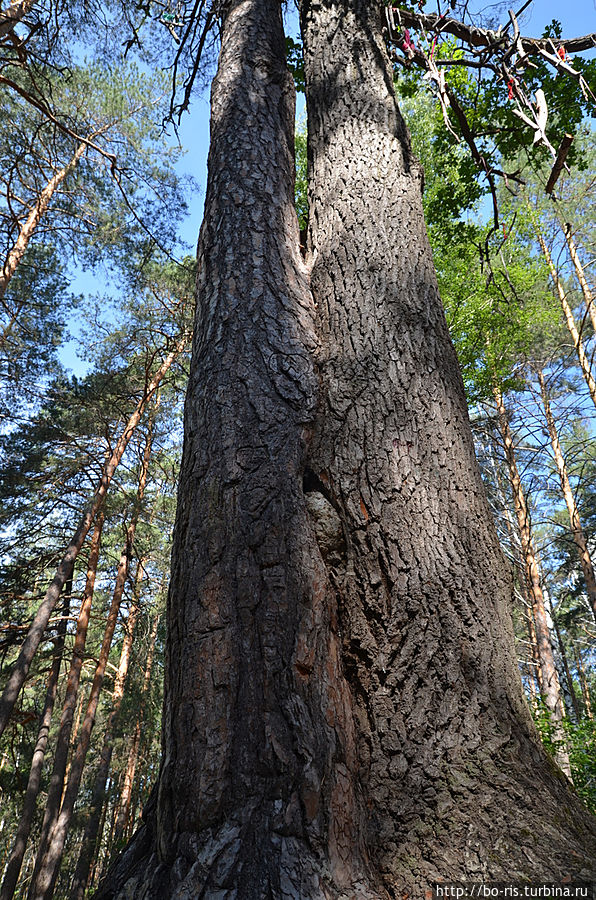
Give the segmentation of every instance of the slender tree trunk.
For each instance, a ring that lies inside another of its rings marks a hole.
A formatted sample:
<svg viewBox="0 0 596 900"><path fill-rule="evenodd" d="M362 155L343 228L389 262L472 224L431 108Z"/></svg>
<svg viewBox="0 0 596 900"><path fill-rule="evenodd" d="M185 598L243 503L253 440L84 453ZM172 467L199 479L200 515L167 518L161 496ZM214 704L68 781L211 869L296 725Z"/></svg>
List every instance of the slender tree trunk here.
<svg viewBox="0 0 596 900"><path fill-rule="evenodd" d="M80 785L95 719L100 695L112 640L117 621L127 575L131 551L131 542L129 534L119 561L116 582L97 665L79 741L71 766L68 780L59 812L50 826L46 842L39 846L34 874L28 893L28 900L45 900L53 895L53 891L68 829Z"/></svg>
<svg viewBox="0 0 596 900"><path fill-rule="evenodd" d="M593 719L593 713L591 704L591 700L588 682L586 676L580 653L575 648L575 655L577 671L583 698L585 711L587 718Z"/></svg>
<svg viewBox="0 0 596 900"><path fill-rule="evenodd" d="M29 900L48 900L52 897L67 834L80 785L95 719L109 654L127 577L137 524L147 483L152 442L152 427L148 427L134 508L127 532L126 543L119 562L115 588L89 700L80 740L72 762L67 785L60 805L61 789L56 803L50 811L46 828L39 845L35 869L29 893ZM115 712L110 715L101 758L98 779L103 778L104 788L109 768L112 747L111 732L123 696L124 682L128 666L138 608L136 603L130 615L130 626L123 644L120 666L115 682L113 703ZM95 829L98 823L94 821Z"/></svg>
<svg viewBox="0 0 596 900"><path fill-rule="evenodd" d="M93 498L86 510L57 569L54 577L34 618L0 700L0 735L3 733L28 672L32 660L42 638L65 581L70 577L77 556L98 512L101 508L114 473L143 414L148 403L155 394L162 380L174 361L184 349L189 338L185 334L167 355L156 373L148 383L143 395L120 436L110 457L106 462L100 482Z"/></svg>
<svg viewBox="0 0 596 900"><path fill-rule="evenodd" d="M569 691L569 694L576 723L581 720L581 712L576 694L566 651L562 636L557 622L551 600L551 616L556 636L560 655Z"/></svg>
<svg viewBox="0 0 596 900"><path fill-rule="evenodd" d="M26 219L20 227L18 238L8 254L0 275L0 299L4 296L11 280L26 251L32 237L39 223L46 212L56 191L70 173L74 170L87 149L87 144L83 141L77 148L71 160L52 177L40 193L35 203L30 210Z"/></svg>
<svg viewBox="0 0 596 900"><path fill-rule="evenodd" d="M103 808L107 801L106 790L114 746L114 729L124 696L124 689L129 666L135 629L140 610L136 601L129 614L126 633L123 641L118 669L115 680L112 701L112 708L106 726L92 794L91 808L85 828L77 863L71 884L70 893L71 900L83 900L87 886L91 864L97 841Z"/></svg>
<svg viewBox="0 0 596 900"><path fill-rule="evenodd" d="M529 513L516 461L513 442L508 416L500 390L495 386L494 393L503 445L510 476L511 489L518 522L526 573L528 590L531 597L542 681L541 687L543 699L551 715L555 738L560 747L557 753L557 761L568 777L571 777L568 756L564 748L564 737L560 724L564 716L564 711L559 680L553 653L537 558L532 538Z"/></svg>
<svg viewBox="0 0 596 900"><path fill-rule="evenodd" d="M562 491L568 511L571 529L571 535L577 550L584 577L586 589L595 619L596 619L596 577L586 538L582 526L577 506L568 476L566 464L551 407L543 372L538 370L537 375L540 387L547 425Z"/></svg>
<svg viewBox="0 0 596 900"><path fill-rule="evenodd" d="M541 249L547 263L558 294L567 327L572 338L582 373L593 403L596 407L596 384L587 354L564 289L559 278L557 270L547 245L536 221L533 217L534 227Z"/></svg>
<svg viewBox="0 0 596 900"><path fill-rule="evenodd" d="M587 870L593 859L595 827L541 747L520 689L510 617L510 586L475 461L463 387L439 300L422 215L419 176L394 99L392 74L382 40L382 6L369 0L305 4L302 10L311 160L310 262L317 309L309 296L292 199L292 111L278 4L270 0L235 0L222 6L222 54L212 93L212 137L205 214L199 246L198 319L186 408L185 433L169 597L162 765L157 789L144 809L144 822L95 898L157 898L349 900L423 895L437 875L458 881L479 873L505 882L514 871L541 878ZM551 821L565 822L555 836Z"/></svg>
<svg viewBox="0 0 596 900"><path fill-rule="evenodd" d="M593 296L580 260L577 252L577 248L573 239L570 223L566 223L563 227L565 238L569 252L584 298L586 308L591 320L595 336L596 334L596 307Z"/></svg>
<svg viewBox="0 0 596 900"><path fill-rule="evenodd" d="M38 845L38 852L46 846L50 830L58 815L63 792L71 739L73 720L84 657L86 641L92 606L103 524L103 514L98 514L91 542L85 588L78 617L72 656L56 743L52 771Z"/></svg>
<svg viewBox="0 0 596 900"><path fill-rule="evenodd" d="M133 785L138 761L141 738L141 732L145 710L146 701L150 687L152 669L158 628L160 617L158 614L154 619L152 630L150 636L143 681L141 705L139 711L125 769L122 790L119 800L115 828L115 841L118 842L123 838L129 818Z"/></svg>
<svg viewBox="0 0 596 900"><path fill-rule="evenodd" d="M20 872L36 809L37 798L39 793L45 755L48 743L51 720L56 698L64 647L64 640L67 628L67 610L58 627L58 640L54 648L54 657L48 678L46 695L36 744L33 755L25 797L12 851L7 863L0 893L0 900L10 900L14 895Z"/></svg>

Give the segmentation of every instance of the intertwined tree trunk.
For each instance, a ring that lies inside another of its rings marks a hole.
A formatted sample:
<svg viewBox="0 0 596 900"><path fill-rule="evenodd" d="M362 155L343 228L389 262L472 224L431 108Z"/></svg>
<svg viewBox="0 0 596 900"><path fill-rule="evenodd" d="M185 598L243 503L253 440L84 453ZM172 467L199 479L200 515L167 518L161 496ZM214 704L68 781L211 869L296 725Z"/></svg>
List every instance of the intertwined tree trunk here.
<svg viewBox="0 0 596 900"><path fill-rule="evenodd" d="M169 599L162 769L141 828L95 897L164 898L343 900L422 897L435 878L555 878L588 873L595 845L594 826L540 746L523 699L513 651L509 585L476 464L460 375L440 303L422 216L421 179L393 94L392 75L381 37L381 5L366 0L302 2L310 139L311 218L308 269L301 260L292 194L293 105L277 0L232 0L223 6L222 54L212 92L212 137L205 215L199 245L198 319L185 416L185 435Z"/></svg>
<svg viewBox="0 0 596 900"><path fill-rule="evenodd" d="M381 4L352 0L325 3L303 0L302 11L309 124L310 251L321 348L318 358L325 401L309 461L342 520L348 549L337 573L346 672L353 690L359 740L360 780L371 810L366 841L391 893L408 888L418 897L433 878L509 877L514 870L535 878L561 877L568 871L572 848L581 848L581 838L570 829L556 835L552 822L561 803L571 811L576 803L539 748L521 693L513 654L510 587L475 462L462 382L440 304L422 212L420 176L393 93L392 75L381 37ZM593 851L583 850L586 868Z"/></svg>

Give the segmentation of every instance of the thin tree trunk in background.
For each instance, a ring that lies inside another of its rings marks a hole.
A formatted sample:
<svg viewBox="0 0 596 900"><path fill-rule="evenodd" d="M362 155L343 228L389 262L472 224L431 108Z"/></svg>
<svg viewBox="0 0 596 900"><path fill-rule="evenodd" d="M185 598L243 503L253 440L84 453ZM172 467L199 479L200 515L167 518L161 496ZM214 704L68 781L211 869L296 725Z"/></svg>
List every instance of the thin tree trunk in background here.
<svg viewBox="0 0 596 900"><path fill-rule="evenodd" d="M549 434L562 491L568 511L571 529L571 535L577 550L584 578L586 589L595 620L596 618L596 577L586 538L582 526L577 506L568 475L567 468L550 403L543 372L539 370L537 373Z"/></svg>
<svg viewBox="0 0 596 900"><path fill-rule="evenodd" d="M71 739L73 721L85 652L86 641L94 592L104 518L101 511L97 518L91 541L85 587L76 626L75 638L58 732L50 781L38 844L38 859L40 850L46 847L49 833L58 815L63 792Z"/></svg>
<svg viewBox="0 0 596 900"><path fill-rule="evenodd" d="M540 659L540 669L542 676L542 695L547 708L551 714L556 742L561 747L557 751L557 761L567 776L571 777L568 756L563 747L564 736L560 724L564 716L564 709L558 675L553 653L538 564L532 538L529 513L516 461L512 436L508 416L500 390L495 385L494 392L503 447L509 471L511 488L521 540L529 594L532 600L537 646Z"/></svg>
<svg viewBox="0 0 596 900"><path fill-rule="evenodd" d="M119 561L115 587L97 665L79 741L71 764L70 771L60 810L54 822L50 823L50 829L46 843L39 846L34 875L28 893L28 900L44 900L52 896L68 828L78 793L94 724L100 695L112 640L117 621L127 575L131 551L131 544L128 537Z"/></svg>
<svg viewBox="0 0 596 900"><path fill-rule="evenodd" d="M574 647L574 652L580 685L581 690L584 703L585 713L588 719L593 719L593 713L591 703L591 699L589 687L582 661L580 653Z"/></svg>
<svg viewBox="0 0 596 900"><path fill-rule="evenodd" d="M70 896L72 900L83 900L88 880L94 850L96 845L103 807L107 800L106 789L113 752L114 740L114 729L124 695L124 689L130 661L135 629L140 611L137 601L130 611L113 690L112 708L107 722L91 799L91 808L85 828L77 863L71 885ZM140 563L137 571L141 570Z"/></svg>
<svg viewBox="0 0 596 900"><path fill-rule="evenodd" d="M581 721L581 711L575 691L572 677L567 655L562 637L555 615L554 609L551 600L550 605L551 617L557 640L560 655L568 687L571 702L576 722Z"/></svg>
<svg viewBox="0 0 596 900"><path fill-rule="evenodd" d="M97 514L102 506L114 473L146 408L148 403L155 394L163 378L175 360L183 351L188 341L188 334L177 341L174 349L170 351L156 373L148 383L142 397L122 432L110 457L106 462L99 486L67 548L44 598L34 618L0 700L0 736L4 731L28 672L32 660L42 638L63 586L72 572L74 563Z"/></svg>
<svg viewBox="0 0 596 900"><path fill-rule="evenodd" d="M559 278L557 270L549 250L537 223L534 218L534 227L542 251L548 266L558 294L567 327L572 338L579 362L581 371L593 402L596 407L596 384L587 354L564 289Z"/></svg>
<svg viewBox="0 0 596 900"><path fill-rule="evenodd" d="M124 777L122 790L119 800L115 829L115 841L118 842L123 838L129 817L132 792L138 760L143 720L150 685L153 662L160 616L156 614L150 636L142 688L141 703L129 752Z"/></svg>
<svg viewBox="0 0 596 900"><path fill-rule="evenodd" d="M565 223L563 227L565 238L569 252L584 298L586 309L590 317L595 336L596 334L596 307L593 296L578 255L576 246L573 240L570 223Z"/></svg>
<svg viewBox="0 0 596 900"><path fill-rule="evenodd" d="M35 870L29 893L30 900L48 900L52 897L67 834L80 785L95 719L109 654L127 577L134 540L147 482L152 443L152 428L149 422L133 512L127 531L126 543L120 559L114 592L86 714L79 743L72 761L67 785L60 807L52 810L47 832L39 846ZM114 708L119 709L123 694L124 682L130 656L135 623L138 613L138 605L134 605L130 627L124 639L120 664L123 672L119 668L114 690ZM108 740L113 723L112 714L108 723L107 740L104 749L109 745L109 755L106 749L107 767L103 755L100 764L101 774L105 768L104 784L108 774L111 755L111 736Z"/></svg>
<svg viewBox="0 0 596 900"><path fill-rule="evenodd" d="M0 275L0 300L4 297L9 284L26 251L35 230L48 208L53 196L68 175L74 170L87 149L87 144L83 141L77 148L71 160L52 177L46 186L41 192L37 200L31 209L24 223L20 226L18 238L8 254ZM4 333L2 343L8 335Z"/></svg>
<svg viewBox="0 0 596 900"><path fill-rule="evenodd" d="M539 693L542 694L544 687L544 680L542 671L534 618L534 613L532 603L530 599L527 595L527 578L524 572L524 579L526 591L526 596L525 601L526 605L525 614L525 619L529 637L530 653L532 660L532 668L533 698L536 699L535 690L535 683L537 683Z"/></svg>
<svg viewBox="0 0 596 900"><path fill-rule="evenodd" d="M36 803L40 788L45 755L48 743L51 720L56 698L64 647L64 641L67 629L68 605L58 626L58 640L54 647L54 657L48 678L46 695L37 740L32 759L29 777L21 814L12 851L7 863L4 877L0 891L0 900L10 900L14 895L20 872L36 809ZM70 591L68 584L65 590Z"/></svg>

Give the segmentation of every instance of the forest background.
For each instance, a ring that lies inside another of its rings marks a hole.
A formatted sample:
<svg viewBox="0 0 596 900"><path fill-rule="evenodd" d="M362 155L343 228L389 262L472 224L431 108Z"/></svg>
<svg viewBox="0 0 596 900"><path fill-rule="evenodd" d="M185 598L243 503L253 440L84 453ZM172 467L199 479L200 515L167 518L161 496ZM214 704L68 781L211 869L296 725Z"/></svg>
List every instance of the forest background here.
<svg viewBox="0 0 596 900"><path fill-rule="evenodd" d="M188 113L181 111L191 49L178 56L189 4L138 4L134 20L115 3L77 5L8 4L28 7L12 31L0 21L0 81L4 113L0 127L2 270L0 281L0 492L1 616L0 655L4 684L18 671L21 648L66 547L75 548L76 563L44 625L0 749L2 898L27 897L60 822L56 897L89 895L134 830L159 766L165 601L182 432L182 411L194 307L194 246L200 221L209 135L206 86L213 71L214 47L207 47ZM408 40L395 51L395 76L416 152L425 167L425 208L444 304L464 375L478 455L502 545L515 581L514 617L520 672L529 703L546 744L590 809L596 810L595 642L596 460L594 445L595 374L594 239L594 53L579 54L571 63L586 79L583 97L562 74L538 70L533 87L548 93L548 137L557 148L568 131L575 140L552 195L543 190L554 163L545 143L511 128L509 85L495 80L479 83L466 69L448 68L446 82L467 112L479 148L515 176L499 180L493 196L463 137L454 106L441 109L439 84L424 78L408 57ZM556 36L584 34L593 3L575 4L563 13L551 3L534 3L518 18L523 31ZM302 228L307 217L305 116L298 100L296 203ZM295 12L288 8L289 58L300 86L300 53ZM506 5L466 11L478 22L495 25L507 19ZM457 43L448 37L424 50L435 61L457 53Z"/></svg>

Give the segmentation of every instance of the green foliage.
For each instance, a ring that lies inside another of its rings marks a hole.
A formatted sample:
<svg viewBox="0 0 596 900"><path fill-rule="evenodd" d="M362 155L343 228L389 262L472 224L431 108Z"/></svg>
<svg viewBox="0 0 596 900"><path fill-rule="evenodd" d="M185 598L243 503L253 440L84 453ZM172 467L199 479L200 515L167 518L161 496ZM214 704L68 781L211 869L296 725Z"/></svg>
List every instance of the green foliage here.
<svg viewBox="0 0 596 900"><path fill-rule="evenodd" d="M308 222L308 200L307 177L307 136L305 127L299 126L296 131L295 140L296 170L295 193L295 204L299 222L299 226L301 230L306 229Z"/></svg>
<svg viewBox="0 0 596 900"><path fill-rule="evenodd" d="M305 89L305 79L304 66L303 47L300 39L297 41L290 37L286 37L286 55L288 67L293 77L296 90L303 93Z"/></svg>
<svg viewBox="0 0 596 900"><path fill-rule="evenodd" d="M563 739L556 740L550 712L542 702L533 707L533 717L544 744L553 759L558 749L564 749L568 753L572 777L575 789L589 810L596 813L596 722L586 717L575 723L568 715L562 722Z"/></svg>

